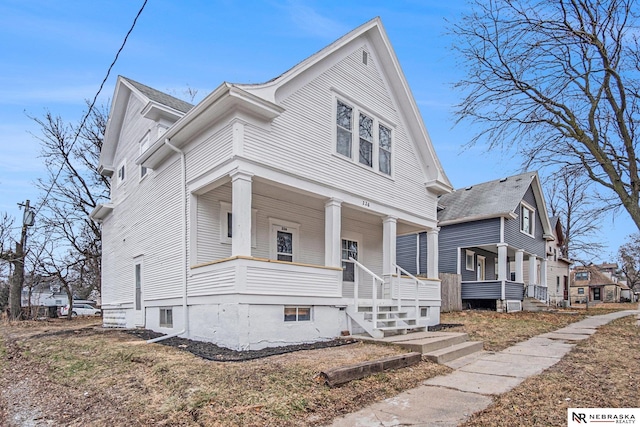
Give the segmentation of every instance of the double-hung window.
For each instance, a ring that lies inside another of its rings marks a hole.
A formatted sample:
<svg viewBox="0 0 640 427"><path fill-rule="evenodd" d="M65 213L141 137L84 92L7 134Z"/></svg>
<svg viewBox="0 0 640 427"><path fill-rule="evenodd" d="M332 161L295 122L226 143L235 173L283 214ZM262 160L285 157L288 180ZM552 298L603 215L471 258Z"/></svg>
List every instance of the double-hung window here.
<svg viewBox="0 0 640 427"><path fill-rule="evenodd" d="M391 175L392 169L392 131L391 127L383 123L380 119L358 107L341 100L336 99L336 153L362 165L386 175ZM357 118L357 140L353 137ZM356 150L353 149L355 144Z"/></svg>
<svg viewBox="0 0 640 427"><path fill-rule="evenodd" d="M533 236L534 234L535 217L535 213L534 209L529 206L522 203L521 206L521 211L520 230L524 233Z"/></svg>

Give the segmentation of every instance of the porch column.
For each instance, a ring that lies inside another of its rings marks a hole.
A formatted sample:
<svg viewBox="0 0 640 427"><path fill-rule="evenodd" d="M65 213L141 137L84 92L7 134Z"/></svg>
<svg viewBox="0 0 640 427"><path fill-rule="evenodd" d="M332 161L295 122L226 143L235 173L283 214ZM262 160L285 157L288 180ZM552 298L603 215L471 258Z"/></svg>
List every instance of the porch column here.
<svg viewBox="0 0 640 427"><path fill-rule="evenodd" d="M342 201L337 199L331 198L325 205L325 266L332 267L341 267L341 205Z"/></svg>
<svg viewBox="0 0 640 427"><path fill-rule="evenodd" d="M540 273L539 284L542 286L546 287L547 285L547 261L546 257L542 257L540 263Z"/></svg>
<svg viewBox="0 0 640 427"><path fill-rule="evenodd" d="M499 281L503 281L508 280L507 276L507 272L508 252L507 254L508 245L504 243L497 244L498 256L498 269L497 276Z"/></svg>
<svg viewBox="0 0 640 427"><path fill-rule="evenodd" d="M388 216L383 219L383 276L390 276L395 272L393 266L396 262L396 242L397 234L396 230L397 224L397 217Z"/></svg>
<svg viewBox="0 0 640 427"><path fill-rule="evenodd" d="M524 252L521 248L516 251L515 258L515 281L519 283L523 283L524 281L523 269L524 261Z"/></svg>
<svg viewBox="0 0 640 427"><path fill-rule="evenodd" d="M440 228L437 228L427 231L427 277L437 279L439 276L439 245L438 241Z"/></svg>
<svg viewBox="0 0 640 427"><path fill-rule="evenodd" d="M252 212L251 208L252 200L252 173L244 171L236 170L230 174L232 183L232 256L251 256L251 242Z"/></svg>
<svg viewBox="0 0 640 427"><path fill-rule="evenodd" d="M528 258L529 262L529 285L537 285L538 283L537 272L537 260L536 256L530 254Z"/></svg>

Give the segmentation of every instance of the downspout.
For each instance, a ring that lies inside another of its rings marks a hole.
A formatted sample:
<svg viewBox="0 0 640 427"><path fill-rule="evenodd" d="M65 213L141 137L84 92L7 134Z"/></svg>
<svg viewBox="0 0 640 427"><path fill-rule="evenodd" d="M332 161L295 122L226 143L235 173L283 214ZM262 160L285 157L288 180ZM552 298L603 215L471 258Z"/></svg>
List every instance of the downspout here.
<svg viewBox="0 0 640 427"><path fill-rule="evenodd" d="M188 273L187 264L187 216L186 212L187 208L186 167L186 157L184 152L170 143L170 141L167 137L163 143L181 156L181 160L182 178L181 176L183 206L182 211L182 228L183 250L182 262L184 270L182 280L182 287L183 293L182 297L183 301L183 329L179 332L174 333L145 341L148 343L153 343L161 341L187 333L188 329L188 317L187 294L187 277Z"/></svg>

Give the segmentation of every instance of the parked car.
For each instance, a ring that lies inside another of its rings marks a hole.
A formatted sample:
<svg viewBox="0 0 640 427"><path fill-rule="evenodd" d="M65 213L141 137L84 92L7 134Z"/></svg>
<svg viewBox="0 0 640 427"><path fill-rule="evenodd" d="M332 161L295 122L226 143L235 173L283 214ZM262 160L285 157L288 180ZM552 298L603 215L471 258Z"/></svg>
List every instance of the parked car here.
<svg viewBox="0 0 640 427"><path fill-rule="evenodd" d="M101 316L101 310L94 307L88 304L74 304L72 310L72 316ZM60 312L61 316L67 316L69 309L69 305L63 306Z"/></svg>

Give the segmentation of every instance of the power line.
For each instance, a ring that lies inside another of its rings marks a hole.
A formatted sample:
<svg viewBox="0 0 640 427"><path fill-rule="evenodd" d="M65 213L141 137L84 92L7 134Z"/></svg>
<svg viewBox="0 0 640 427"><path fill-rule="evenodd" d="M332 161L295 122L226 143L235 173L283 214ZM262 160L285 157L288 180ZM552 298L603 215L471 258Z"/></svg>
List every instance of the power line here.
<svg viewBox="0 0 640 427"><path fill-rule="evenodd" d="M69 147L69 153L72 150L94 107L98 97L110 75L110 74L127 42L129 36L135 27L138 19L146 6L148 0L145 0L136 15L130 28L126 34L121 45L116 54L114 59L108 68L107 72L86 113L82 119L80 124ZM37 215L46 202L64 167L64 163L63 163L54 177L41 203L34 214Z"/></svg>

